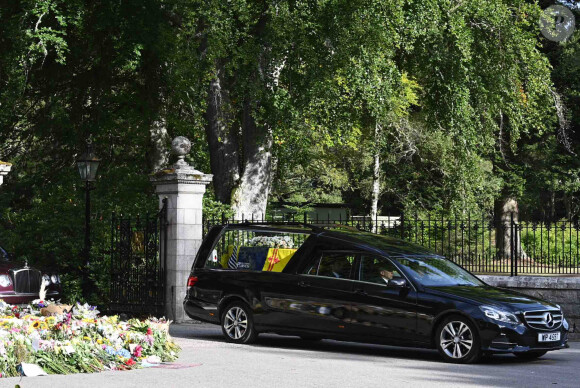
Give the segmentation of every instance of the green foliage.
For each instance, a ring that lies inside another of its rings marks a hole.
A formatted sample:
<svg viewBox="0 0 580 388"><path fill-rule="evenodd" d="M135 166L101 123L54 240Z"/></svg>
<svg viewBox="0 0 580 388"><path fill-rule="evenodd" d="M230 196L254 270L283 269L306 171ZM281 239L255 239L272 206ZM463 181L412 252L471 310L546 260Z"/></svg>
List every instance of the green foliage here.
<svg viewBox="0 0 580 388"><path fill-rule="evenodd" d="M157 199L148 180L155 151L150 128L162 121L168 137L186 135L193 141L193 151L187 160L200 170L211 172L206 133L209 83L219 75L229 90L227 128L239 132L246 101L253 101L255 123L272 129L275 164L270 198L294 202L351 202L355 213L368 213L372 190L374 156L381 156L381 205L385 211L489 212L495 200L509 194L517 197L524 213L555 219L579 214L580 166L577 161L580 127L580 39L577 33L568 43L550 43L541 38L537 22L541 8L534 2L523 0L469 0L457 2L438 0L330 0L275 2L244 0L143 0L83 2L75 0L18 0L0 7L0 157L15 164L0 195L0 243L20 260L59 269L69 301L79 298L78 276L84 263L82 256L84 197L73 163L90 135L103 161L92 197L93 246L91 270L96 286L94 299L106 294L111 211L134 214L157 211ZM206 218L231 214L230 207L215 201L214 188L203 202Z"/></svg>
<svg viewBox="0 0 580 388"><path fill-rule="evenodd" d="M416 216L406 216L404 221L405 229L403 236L406 240L428 248L457 262L466 267L479 271L487 269L491 272L498 270L509 272L511 258L509 252L503 253L498 251L496 235L507 230L509 240L510 222L505 223L500 227L485 214L461 214L456 217L449 217L440 213L421 213ZM535 223L524 221L517 223L521 245L514 253L517 258L519 270L534 273L548 273L578 267L578 255L580 251L580 233L576 225L566 220L560 220L553 223ZM383 234L387 234L397 237L401 237L400 224L396 228L380 230Z"/></svg>
<svg viewBox="0 0 580 388"><path fill-rule="evenodd" d="M522 223L522 230L521 234L522 248L526 255L537 263L545 265L553 265L559 267L577 267L578 263L577 259L580 248L579 232L575 225L565 220L561 220L551 224L542 226L529 223Z"/></svg>
<svg viewBox="0 0 580 388"><path fill-rule="evenodd" d="M219 220L223 217L227 219L231 218L233 216L233 212L230 206L222 203L216 200L215 199L212 192L208 192L203 199L203 215L206 220L214 219Z"/></svg>
<svg viewBox="0 0 580 388"><path fill-rule="evenodd" d="M488 210L503 191L523 192L525 169L517 168L523 144L538 142L539 136L551 136L556 122L548 59L539 48L537 21L539 6L523 1L512 2L471 0L454 6L434 0L385 3L372 1L350 2L328 2L322 8L327 16L311 27L319 46L311 65L305 57L301 68L288 70L289 78L295 70L300 77L296 96L288 95L293 107L298 111L278 138L279 167L275 192L280 198L288 198L288 192L310 193L300 187L320 186L317 182L326 172L337 185L326 185L329 193L339 186L344 197L347 192L369 199L372 185L372 154L380 152L384 182L381 188L385 199L407 209L430 209L451 212L462 210ZM346 174L332 174L335 155L345 161L340 167ZM378 143L373 133L376 123L382 127ZM312 168L313 163L323 165L323 170ZM296 149L305 150L301 155L294 154ZM511 160L507 166L504 162L506 155Z"/></svg>

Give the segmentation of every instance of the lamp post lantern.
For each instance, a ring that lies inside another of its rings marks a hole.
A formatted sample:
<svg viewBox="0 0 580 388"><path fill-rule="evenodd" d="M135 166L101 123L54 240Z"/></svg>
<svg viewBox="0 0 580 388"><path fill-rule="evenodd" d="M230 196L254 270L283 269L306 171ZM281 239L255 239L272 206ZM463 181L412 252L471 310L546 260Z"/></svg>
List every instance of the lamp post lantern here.
<svg viewBox="0 0 580 388"><path fill-rule="evenodd" d="M92 142L89 138L87 141L87 146L86 150L76 161L81 181L85 182L85 227L84 254L85 262L82 277L82 289L84 298L87 299L90 291L90 286L88 283L88 270L90 262L90 252L91 248L90 233L90 211L91 207L90 202L90 191L94 189L93 183L96 179L97 171L101 160L94 154Z"/></svg>
<svg viewBox="0 0 580 388"><path fill-rule="evenodd" d="M0 186L3 184L3 180L5 175L6 175L10 172L12 165L9 163L0 161Z"/></svg>

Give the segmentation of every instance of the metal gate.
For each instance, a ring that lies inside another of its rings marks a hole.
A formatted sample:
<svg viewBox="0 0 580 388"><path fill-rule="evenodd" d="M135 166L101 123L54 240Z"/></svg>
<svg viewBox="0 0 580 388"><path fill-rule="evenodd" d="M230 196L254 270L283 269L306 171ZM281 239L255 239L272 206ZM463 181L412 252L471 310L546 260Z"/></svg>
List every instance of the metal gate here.
<svg viewBox="0 0 580 388"><path fill-rule="evenodd" d="M156 214L142 217L138 216L133 218L113 215L112 219L111 242L111 258L110 271L111 277L110 300L110 310L114 312L123 312L154 315L158 316L164 314L165 301L167 221L167 200L163 199L163 208Z"/></svg>
<svg viewBox="0 0 580 388"><path fill-rule="evenodd" d="M433 252L446 257L470 271L478 274L525 275L550 275L561 274L580 275L580 220L537 221L521 219L514 212L496 217L492 214L471 215L468 211L466 216L433 217L430 213L422 217L403 214L389 217L352 216L344 218L332 219L329 212L328 217L309 217L306 213L299 218L287 213L282 220L277 214L261 218L241 219L227 218L225 214L220 217L204 218L204 236L214 226L222 224L255 223L295 224L300 223L326 227L348 226L363 231L396 237L424 247Z"/></svg>

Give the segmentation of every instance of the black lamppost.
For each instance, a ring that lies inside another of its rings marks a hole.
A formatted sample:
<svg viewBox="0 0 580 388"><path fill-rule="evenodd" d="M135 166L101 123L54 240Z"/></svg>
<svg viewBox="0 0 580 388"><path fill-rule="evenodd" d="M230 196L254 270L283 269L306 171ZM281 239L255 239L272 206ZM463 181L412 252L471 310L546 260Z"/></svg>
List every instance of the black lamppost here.
<svg viewBox="0 0 580 388"><path fill-rule="evenodd" d="M87 141L87 146L86 150L77 160L77 165L80 175L81 181L85 182L85 231L84 252L85 263L82 276L82 289L84 298L87 299L90 292L90 286L88 283L88 272L90 261L90 252L91 248L90 233L90 191L94 189L93 183L96 179L97 170L101 160L94 154L92 142L89 138Z"/></svg>

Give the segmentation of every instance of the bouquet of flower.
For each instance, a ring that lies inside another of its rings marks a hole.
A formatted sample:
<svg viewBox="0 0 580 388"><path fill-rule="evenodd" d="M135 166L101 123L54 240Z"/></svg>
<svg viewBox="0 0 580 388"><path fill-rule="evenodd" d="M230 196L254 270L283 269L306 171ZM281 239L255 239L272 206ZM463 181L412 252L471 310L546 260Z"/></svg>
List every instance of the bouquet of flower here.
<svg viewBox="0 0 580 388"><path fill-rule="evenodd" d="M36 364L48 374L86 373L107 370L121 370L176 360L179 349L167 332L170 322L153 318L142 321L135 319L120 322L118 316L99 316L99 311L93 306L77 304L68 309L54 310L63 312L48 316L41 315L39 310L51 305L51 302L38 300L23 308L9 305L0 300L0 377L11 377L25 374L23 366L30 364Z"/></svg>
<svg viewBox="0 0 580 388"><path fill-rule="evenodd" d="M261 247L280 248L294 248L294 243L293 239L289 236L256 236L249 240L245 245L250 247L257 246Z"/></svg>

